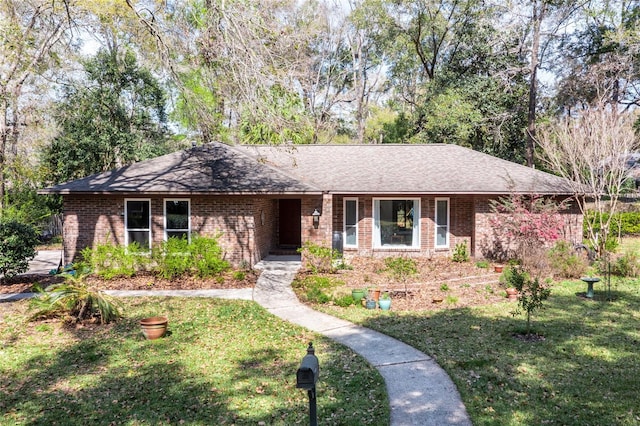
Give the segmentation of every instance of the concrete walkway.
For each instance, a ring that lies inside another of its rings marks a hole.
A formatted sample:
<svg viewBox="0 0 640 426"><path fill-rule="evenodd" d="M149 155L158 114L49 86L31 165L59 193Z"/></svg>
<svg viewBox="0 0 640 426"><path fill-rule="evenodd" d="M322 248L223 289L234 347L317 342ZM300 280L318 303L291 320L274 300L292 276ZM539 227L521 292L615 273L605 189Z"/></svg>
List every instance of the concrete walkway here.
<svg viewBox="0 0 640 426"><path fill-rule="evenodd" d="M262 270L255 289L254 300L276 316L324 335L352 349L379 370L385 381L391 406L391 426L417 425L421 426L472 425L456 387L441 367L430 357L412 347L383 334L313 310L299 302L290 285L301 263L292 258L274 257L263 260L255 267Z"/></svg>
<svg viewBox="0 0 640 426"><path fill-rule="evenodd" d="M391 426L421 426L472 425L456 387L446 373L432 358L410 346L383 334L316 311L299 302L290 285L300 265L299 256L273 256L265 259L255 267L262 271L254 289L173 291L107 291L111 295L124 297L135 296L173 296L212 297L232 299L254 300L276 316L328 337L350 348L363 357L380 372L385 381L391 408ZM17 300L31 294L0 295L0 301Z"/></svg>

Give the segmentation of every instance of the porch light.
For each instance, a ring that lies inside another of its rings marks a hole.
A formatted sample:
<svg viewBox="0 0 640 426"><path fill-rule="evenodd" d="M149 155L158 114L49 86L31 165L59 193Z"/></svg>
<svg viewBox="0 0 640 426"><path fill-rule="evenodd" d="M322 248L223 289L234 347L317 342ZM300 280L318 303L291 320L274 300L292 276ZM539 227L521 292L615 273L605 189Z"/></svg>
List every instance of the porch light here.
<svg viewBox="0 0 640 426"><path fill-rule="evenodd" d="M321 214L318 210L319 209L315 208L312 214L313 221L313 225L315 229L318 229L319 225L319 221Z"/></svg>

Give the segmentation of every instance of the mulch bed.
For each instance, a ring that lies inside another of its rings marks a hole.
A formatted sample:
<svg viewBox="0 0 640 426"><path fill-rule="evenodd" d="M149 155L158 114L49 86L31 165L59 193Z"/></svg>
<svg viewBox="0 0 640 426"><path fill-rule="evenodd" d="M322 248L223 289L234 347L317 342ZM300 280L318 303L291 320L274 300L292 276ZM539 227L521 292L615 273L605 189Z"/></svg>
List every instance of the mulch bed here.
<svg viewBox="0 0 640 426"><path fill-rule="evenodd" d="M131 277L120 277L108 280L93 276L87 277L87 283L101 290L180 290L253 288L259 274L253 270L245 273L244 279L237 279L230 273L220 277L212 278L182 277L178 279L170 280L155 276L149 273L141 273ZM60 275L38 275L30 274L15 277L0 285L0 294L33 292L35 283L44 288L50 285L64 281L64 277Z"/></svg>

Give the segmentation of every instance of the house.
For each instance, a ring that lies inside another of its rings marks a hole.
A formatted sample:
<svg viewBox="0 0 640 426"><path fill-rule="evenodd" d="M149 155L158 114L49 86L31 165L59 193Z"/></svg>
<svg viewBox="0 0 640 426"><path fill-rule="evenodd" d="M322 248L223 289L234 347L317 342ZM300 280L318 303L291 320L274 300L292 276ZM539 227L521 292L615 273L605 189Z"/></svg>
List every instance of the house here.
<svg viewBox="0 0 640 426"><path fill-rule="evenodd" d="M457 243L465 242L473 256L481 257L491 235L489 200L514 192L566 198L573 194L569 186L562 178L455 145L441 144L369 145L232 146L214 143L174 153L44 189L41 193L62 195L64 204L64 241L65 261L69 262L85 247L108 242L126 245L135 241L147 247L173 236L217 235L229 261L235 264L253 265L271 252L295 249L308 241L327 246L342 247L345 255L390 256L450 256ZM571 241L582 240L582 217L575 205L565 216L565 238Z"/></svg>

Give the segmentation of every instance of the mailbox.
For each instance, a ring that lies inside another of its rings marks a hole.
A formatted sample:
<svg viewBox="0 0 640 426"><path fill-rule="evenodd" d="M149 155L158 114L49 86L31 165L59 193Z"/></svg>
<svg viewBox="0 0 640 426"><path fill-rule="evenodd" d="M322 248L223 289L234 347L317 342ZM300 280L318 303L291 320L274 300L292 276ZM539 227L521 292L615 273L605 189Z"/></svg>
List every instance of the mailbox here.
<svg viewBox="0 0 640 426"><path fill-rule="evenodd" d="M315 355L315 350L310 342L307 351L307 355L304 356L302 360L299 368L297 371L297 378L296 387L301 389L312 390L315 386L319 376L319 364L318 359Z"/></svg>

